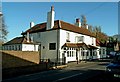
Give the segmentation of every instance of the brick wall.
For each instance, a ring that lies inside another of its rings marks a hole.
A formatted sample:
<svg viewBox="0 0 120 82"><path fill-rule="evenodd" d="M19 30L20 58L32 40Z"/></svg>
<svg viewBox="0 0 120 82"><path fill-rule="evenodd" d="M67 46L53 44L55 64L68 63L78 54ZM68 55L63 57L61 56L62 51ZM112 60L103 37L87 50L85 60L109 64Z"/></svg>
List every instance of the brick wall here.
<svg viewBox="0 0 120 82"><path fill-rule="evenodd" d="M39 64L40 60L40 57L39 52L32 51L0 51L1 52L2 52L2 66L3 70L5 68L17 67L26 66Z"/></svg>

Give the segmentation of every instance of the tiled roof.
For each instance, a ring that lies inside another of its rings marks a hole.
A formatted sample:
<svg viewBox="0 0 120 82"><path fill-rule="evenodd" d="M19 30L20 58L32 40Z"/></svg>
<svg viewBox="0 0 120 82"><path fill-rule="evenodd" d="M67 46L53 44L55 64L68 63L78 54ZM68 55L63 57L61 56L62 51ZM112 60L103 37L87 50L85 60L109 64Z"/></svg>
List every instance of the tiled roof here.
<svg viewBox="0 0 120 82"><path fill-rule="evenodd" d="M88 48L91 49L98 49L96 46L88 45Z"/></svg>
<svg viewBox="0 0 120 82"><path fill-rule="evenodd" d="M104 43L100 42L97 38L96 40L96 46L105 47L107 46L106 42Z"/></svg>
<svg viewBox="0 0 120 82"><path fill-rule="evenodd" d="M65 47L78 48L83 47L84 48L85 47L89 49L99 49L95 46L89 45L87 45L84 43L66 43L62 46Z"/></svg>
<svg viewBox="0 0 120 82"><path fill-rule="evenodd" d="M97 32L97 39L101 41L102 40L107 40L108 38L109 37L105 34L101 32Z"/></svg>
<svg viewBox="0 0 120 82"><path fill-rule="evenodd" d="M77 33L86 35L91 36L95 37L93 36L95 35L91 33L88 29L81 27L76 26L72 24L59 20L55 20L57 21L54 21L54 27L51 29L50 30L58 29L62 29L70 31ZM38 24L33 27L29 29L23 33L21 34L26 34L28 32L32 33L39 32L47 31L46 28L46 23L40 23L42 24Z"/></svg>
<svg viewBox="0 0 120 82"><path fill-rule="evenodd" d="M17 37L13 39L4 44L4 45L17 44L32 44L34 43L30 41L28 42L27 43L27 38L23 37Z"/></svg>
<svg viewBox="0 0 120 82"><path fill-rule="evenodd" d="M64 47L67 47L78 48L85 46L87 47L88 46L84 43L66 43L62 46Z"/></svg>
<svg viewBox="0 0 120 82"><path fill-rule="evenodd" d="M97 38L96 41L96 46L100 46L100 42Z"/></svg>

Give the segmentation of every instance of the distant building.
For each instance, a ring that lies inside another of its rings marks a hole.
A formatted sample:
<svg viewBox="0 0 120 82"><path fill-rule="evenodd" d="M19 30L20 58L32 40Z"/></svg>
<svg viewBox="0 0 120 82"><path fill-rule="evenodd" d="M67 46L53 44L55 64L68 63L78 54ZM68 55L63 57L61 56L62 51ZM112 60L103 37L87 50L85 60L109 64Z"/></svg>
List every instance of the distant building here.
<svg viewBox="0 0 120 82"><path fill-rule="evenodd" d="M98 50L97 48L98 51L97 53L98 55L99 53L98 58L106 58L107 56L107 44L105 43L103 43L98 40L96 40L96 46L98 46Z"/></svg>
<svg viewBox="0 0 120 82"><path fill-rule="evenodd" d="M34 24L32 21L30 24L30 28L21 34L26 38L28 37L31 38L33 42L38 43L40 43L40 45L41 59L50 59L50 61L55 62L63 63L67 63L73 61L81 60L96 59L101 58L98 53L100 48L102 53L103 48L102 50L101 47L96 45L96 39L93 33L92 33L88 30L88 26L84 27L81 26L81 23L79 18L77 19L76 20L75 24L71 24L60 20L54 20L55 14L54 8L52 5L51 10L51 11L47 13L47 22L35 25ZM32 48L28 47L24 48L27 50L28 50ZM30 46L35 45L33 44L29 44ZM13 44L12 42L11 46Z"/></svg>
<svg viewBox="0 0 120 82"><path fill-rule="evenodd" d="M116 40L117 39L120 43L120 34L117 34L113 36L114 40Z"/></svg>

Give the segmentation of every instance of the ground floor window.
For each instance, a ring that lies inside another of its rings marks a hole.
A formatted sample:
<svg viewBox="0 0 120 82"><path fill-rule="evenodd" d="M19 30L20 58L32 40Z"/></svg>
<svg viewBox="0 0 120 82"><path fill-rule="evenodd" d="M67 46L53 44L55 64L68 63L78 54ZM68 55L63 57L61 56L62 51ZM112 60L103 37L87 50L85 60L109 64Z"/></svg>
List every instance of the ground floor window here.
<svg viewBox="0 0 120 82"><path fill-rule="evenodd" d="M56 50L56 43L49 43L49 50Z"/></svg>
<svg viewBox="0 0 120 82"><path fill-rule="evenodd" d="M99 54L101 54L101 48L99 51Z"/></svg>
<svg viewBox="0 0 120 82"><path fill-rule="evenodd" d="M103 49L103 54L105 54L105 49Z"/></svg>
<svg viewBox="0 0 120 82"><path fill-rule="evenodd" d="M67 57L74 57L75 56L75 52L76 52L75 48L67 48Z"/></svg>

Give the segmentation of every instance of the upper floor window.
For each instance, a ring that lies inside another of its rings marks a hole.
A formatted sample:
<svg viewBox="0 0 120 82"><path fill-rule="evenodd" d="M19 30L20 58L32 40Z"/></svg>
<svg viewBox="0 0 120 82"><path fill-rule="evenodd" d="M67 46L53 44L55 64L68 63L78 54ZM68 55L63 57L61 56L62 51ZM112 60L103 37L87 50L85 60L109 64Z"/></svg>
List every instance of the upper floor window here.
<svg viewBox="0 0 120 82"><path fill-rule="evenodd" d="M84 36L77 36L76 38L76 42L84 42Z"/></svg>
<svg viewBox="0 0 120 82"><path fill-rule="evenodd" d="M70 42L70 35L67 31L66 34L66 42Z"/></svg>

